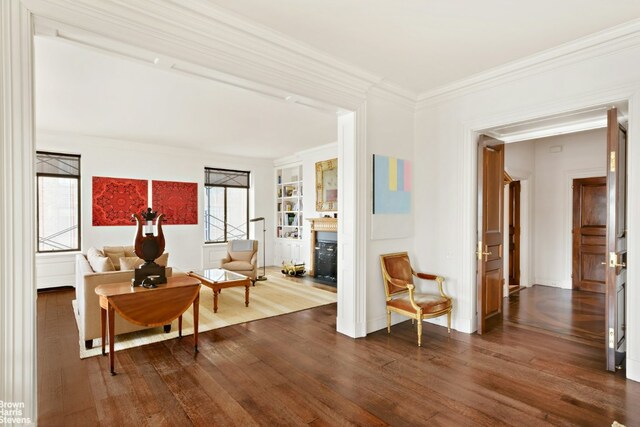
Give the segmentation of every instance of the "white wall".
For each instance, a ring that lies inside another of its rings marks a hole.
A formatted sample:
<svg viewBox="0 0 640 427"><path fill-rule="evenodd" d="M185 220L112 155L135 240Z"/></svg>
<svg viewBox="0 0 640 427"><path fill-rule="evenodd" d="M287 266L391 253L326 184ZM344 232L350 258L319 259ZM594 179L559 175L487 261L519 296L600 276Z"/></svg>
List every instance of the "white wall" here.
<svg viewBox="0 0 640 427"><path fill-rule="evenodd" d="M382 279L379 256L385 253L408 251L414 268L418 271L444 274L437 266L433 259L425 256L419 256L414 249L413 233L407 238L405 223L413 223L415 217L421 220L417 222L428 221L429 211L437 210L436 206L430 206L427 210L421 211L416 204L417 170L422 168L422 159L414 158L414 111L375 94L370 94L367 104L367 125L366 129L367 141L367 187L360 190L367 192L367 210L370 220L368 225L372 227L378 226L374 218L387 215L372 215L372 195L373 191L372 172L373 154L413 160L414 164L412 203L412 214L387 216L393 219L388 226L392 229L383 230L384 239L372 238L376 231L368 227L369 234L367 245L367 276L366 281L367 307L367 333L386 327L385 296ZM393 315L393 323L406 320L407 318ZM424 180L421 185L434 185L433 181Z"/></svg>
<svg viewBox="0 0 640 427"><path fill-rule="evenodd" d="M40 132L37 139L37 150L81 154L81 192L82 208L81 217L82 252L93 246L100 248L107 245L125 245L133 243L135 226L92 226L92 176L120 177L151 180L156 179L199 183L199 212L204 212L204 166L217 167L251 171L250 217L264 216L268 224L273 223L274 211L273 166L271 161L261 159L239 158L218 155L209 152L170 148L132 142L91 137ZM226 244L204 244L204 224L200 217L197 225L167 225L163 228L166 240L166 250L170 253L169 264L182 270L197 269L205 267L217 267L226 250ZM60 286L59 272L51 271L51 278L45 278L41 271L49 271L52 259L59 256L63 263L71 257L67 255L41 255L37 256L38 287ZM261 226L250 225L250 237L257 236L262 241ZM267 233L267 250L273 246L273 237Z"/></svg>
<svg viewBox="0 0 640 427"><path fill-rule="evenodd" d="M471 89L463 89L423 103L416 117L416 141L415 158L423 162L423 167L416 169L416 211L421 215L416 221L416 253L448 276L449 290L454 297L454 328L471 333L476 329L476 263L474 254L477 235L477 179L477 134L486 129L599 105L609 105L616 101L629 99L629 184L631 189L640 186L640 121L635 120L640 99L640 76L636 71L640 65L640 44L615 40L608 46L600 45L592 51L583 51L532 67L524 67L513 73L499 75ZM632 308L640 304L640 292L635 284L639 273L636 260L640 253L640 221L633 215L629 215L628 242L629 269L627 349L627 376L640 381L640 312ZM640 196L632 190L629 194L628 212L636 212L640 207Z"/></svg>
<svg viewBox="0 0 640 427"><path fill-rule="evenodd" d="M572 180L576 178L605 176L606 158L606 129L597 129L588 131L507 144L505 148L505 168L515 180L520 180L525 187L521 194L521 204L523 225L521 246L524 252L521 261L521 268L525 272L523 286L537 284L568 289L572 288L572 238L571 234L572 222ZM508 237L508 221L505 220L505 249ZM505 250L505 266L509 263L508 252ZM531 281L527 280L529 270L533 272ZM563 150L559 152L551 152L551 147ZM527 226L530 218L532 227L527 232ZM505 200L508 201L508 189L505 189ZM508 280L508 272L505 267L505 278ZM505 218L508 210L505 202Z"/></svg>
<svg viewBox="0 0 640 427"><path fill-rule="evenodd" d="M559 287L568 289L572 287L571 273L572 267L572 235L571 237L573 202L572 183L573 179L606 175L606 128L565 135L531 141L535 149L535 199L534 203L535 237L535 284ZM562 152L550 153L550 147L562 146Z"/></svg>

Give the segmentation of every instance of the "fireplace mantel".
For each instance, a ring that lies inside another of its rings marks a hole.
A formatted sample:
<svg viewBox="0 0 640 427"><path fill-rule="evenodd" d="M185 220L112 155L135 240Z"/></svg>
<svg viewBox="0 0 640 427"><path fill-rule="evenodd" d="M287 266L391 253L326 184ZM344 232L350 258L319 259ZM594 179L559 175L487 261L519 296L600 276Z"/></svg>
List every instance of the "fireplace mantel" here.
<svg viewBox="0 0 640 427"><path fill-rule="evenodd" d="M313 232L318 231L322 231L337 232L337 218L332 218L324 217L322 218L307 218L307 221L311 221L311 231Z"/></svg>
<svg viewBox="0 0 640 427"><path fill-rule="evenodd" d="M311 231L311 240L310 245L311 253L309 271L309 276L315 277L315 250L316 246L317 232L337 232L337 218L332 218L325 217L321 218L307 218L307 221L311 222L310 233Z"/></svg>

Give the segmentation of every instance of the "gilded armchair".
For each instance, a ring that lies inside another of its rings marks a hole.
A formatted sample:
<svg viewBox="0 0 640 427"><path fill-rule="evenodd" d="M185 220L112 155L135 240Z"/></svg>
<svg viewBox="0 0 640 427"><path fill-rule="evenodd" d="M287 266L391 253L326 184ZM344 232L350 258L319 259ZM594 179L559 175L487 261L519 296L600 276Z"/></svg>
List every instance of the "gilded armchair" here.
<svg viewBox="0 0 640 427"><path fill-rule="evenodd" d="M422 323L423 319L439 317L446 314L448 331L450 333L451 323L452 299L445 294L443 287L444 278L436 275L415 272L411 266L407 251L396 253L384 254L380 256L383 280L386 297L387 327L388 334L391 330L391 311L403 315L417 321L418 346L421 346L422 334ZM439 293L418 293L415 288L414 277L425 280L437 282Z"/></svg>

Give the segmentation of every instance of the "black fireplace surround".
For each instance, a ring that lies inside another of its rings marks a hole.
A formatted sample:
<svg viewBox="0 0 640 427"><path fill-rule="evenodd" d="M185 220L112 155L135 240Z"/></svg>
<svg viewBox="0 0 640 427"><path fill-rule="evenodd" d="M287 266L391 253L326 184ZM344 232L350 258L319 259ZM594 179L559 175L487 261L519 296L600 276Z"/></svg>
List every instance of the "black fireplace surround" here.
<svg viewBox="0 0 640 427"><path fill-rule="evenodd" d="M337 233L333 232L318 232L316 242L314 253L314 257L315 275L316 279L320 280L334 286L337 284L337 254L338 250L337 243Z"/></svg>

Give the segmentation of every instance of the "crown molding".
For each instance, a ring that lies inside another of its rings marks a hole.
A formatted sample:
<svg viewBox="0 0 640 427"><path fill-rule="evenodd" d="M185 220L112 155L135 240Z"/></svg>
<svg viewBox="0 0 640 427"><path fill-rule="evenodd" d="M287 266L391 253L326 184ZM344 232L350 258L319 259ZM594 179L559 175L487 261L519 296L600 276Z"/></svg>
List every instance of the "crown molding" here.
<svg viewBox="0 0 640 427"><path fill-rule="evenodd" d="M640 45L640 18L561 45L523 59L512 62L438 88L424 92L418 96L416 110L420 110L434 105L469 93L530 76L577 62L610 54L621 50Z"/></svg>
<svg viewBox="0 0 640 427"><path fill-rule="evenodd" d="M70 2L66 0L21 0L35 14L36 32L43 35L56 36L149 63L154 57L169 58L170 68L207 78L215 74L215 79L270 95L275 91L279 97L294 95L353 111L364 101L372 87L379 85L394 98L406 103L407 99L415 100L416 96L406 90L384 82L382 78L333 58L325 53L265 27L258 25L202 0L171 2L160 0L148 0L143 3L118 0L103 0L99 2ZM130 46L129 52L125 52L123 46Z"/></svg>
<svg viewBox="0 0 640 427"><path fill-rule="evenodd" d="M401 87L387 81L382 81L376 85L371 87L369 93L373 95L394 103L399 106L407 110L414 111L416 107L417 97L414 93Z"/></svg>

